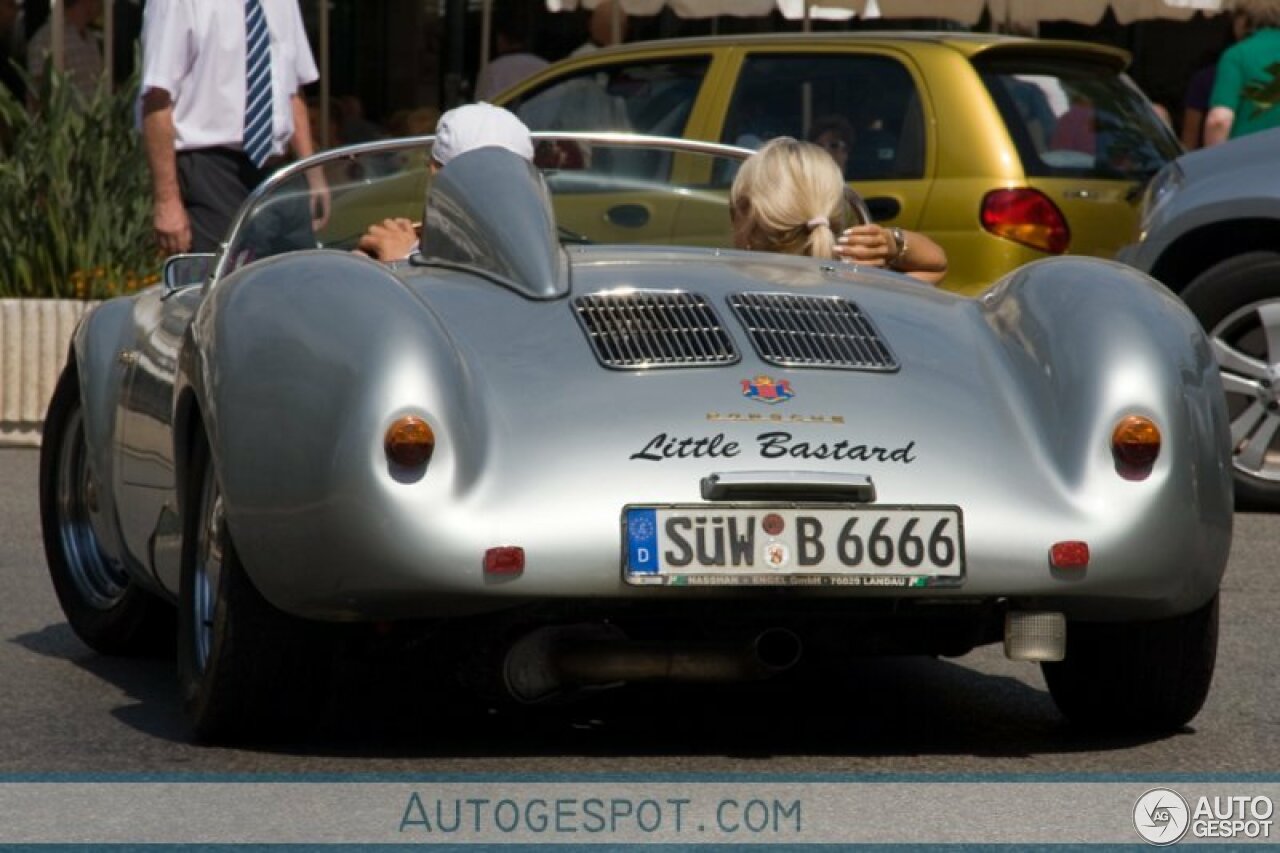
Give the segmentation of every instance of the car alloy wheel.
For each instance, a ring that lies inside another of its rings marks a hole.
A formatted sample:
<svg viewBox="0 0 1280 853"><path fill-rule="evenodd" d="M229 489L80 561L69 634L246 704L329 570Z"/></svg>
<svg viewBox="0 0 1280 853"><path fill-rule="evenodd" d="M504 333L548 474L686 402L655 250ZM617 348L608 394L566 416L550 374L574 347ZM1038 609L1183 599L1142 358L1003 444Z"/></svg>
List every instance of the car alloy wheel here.
<svg viewBox="0 0 1280 853"><path fill-rule="evenodd" d="M67 560L68 573L80 596L88 605L99 610L108 610L120 603L129 588L129 579L123 569L112 564L102 552L97 528L100 523L99 488L88 460L82 411L77 406L68 418L57 449L56 479L57 533Z"/></svg>
<svg viewBox="0 0 1280 853"><path fill-rule="evenodd" d="M1230 422L1231 448L1237 499L1258 508L1280 508L1280 253L1260 251L1235 256L1203 271L1180 294L1206 330L1220 370Z"/></svg>
<svg viewBox="0 0 1280 853"><path fill-rule="evenodd" d="M1280 301L1264 301L1243 306L1230 314L1209 330L1215 356L1219 363L1230 415L1233 461L1236 468L1249 475L1264 480L1280 482L1280 449L1277 439L1280 434Z"/></svg>
<svg viewBox="0 0 1280 853"><path fill-rule="evenodd" d="M90 433L81 399L78 369L73 362L63 371L46 412L40 460L40 514L46 558L55 593L71 627L84 642L103 654L156 653L174 639L172 609L148 590L137 585L125 565L113 558L104 544L113 524L105 483L94 465L95 457L89 442Z"/></svg>

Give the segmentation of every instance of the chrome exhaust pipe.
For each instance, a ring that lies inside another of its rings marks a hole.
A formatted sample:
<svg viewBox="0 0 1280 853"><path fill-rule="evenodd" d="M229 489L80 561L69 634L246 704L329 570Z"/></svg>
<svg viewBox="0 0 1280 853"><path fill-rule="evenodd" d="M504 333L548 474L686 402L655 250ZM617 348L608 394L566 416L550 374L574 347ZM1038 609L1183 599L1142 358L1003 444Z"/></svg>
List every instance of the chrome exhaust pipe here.
<svg viewBox="0 0 1280 853"><path fill-rule="evenodd" d="M597 688L628 682L663 681L704 682L732 682L766 679L795 665L803 654L800 638L787 629L774 628L763 631L744 644L713 644L691 645L663 642L634 642L607 626L583 626L537 629L514 643L504 659L503 670L507 689L518 701L535 702L569 689Z"/></svg>

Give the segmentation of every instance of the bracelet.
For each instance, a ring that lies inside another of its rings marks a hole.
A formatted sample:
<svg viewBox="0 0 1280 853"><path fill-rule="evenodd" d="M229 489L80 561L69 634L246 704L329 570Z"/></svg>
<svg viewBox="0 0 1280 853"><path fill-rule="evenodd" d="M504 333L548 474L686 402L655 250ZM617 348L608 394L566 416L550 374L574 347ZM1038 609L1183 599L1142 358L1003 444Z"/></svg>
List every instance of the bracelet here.
<svg viewBox="0 0 1280 853"><path fill-rule="evenodd" d="M892 269L899 269L901 263L905 258L908 248L908 241L902 229L896 226L889 229L890 233L894 240L896 248L894 256L887 262L887 266Z"/></svg>

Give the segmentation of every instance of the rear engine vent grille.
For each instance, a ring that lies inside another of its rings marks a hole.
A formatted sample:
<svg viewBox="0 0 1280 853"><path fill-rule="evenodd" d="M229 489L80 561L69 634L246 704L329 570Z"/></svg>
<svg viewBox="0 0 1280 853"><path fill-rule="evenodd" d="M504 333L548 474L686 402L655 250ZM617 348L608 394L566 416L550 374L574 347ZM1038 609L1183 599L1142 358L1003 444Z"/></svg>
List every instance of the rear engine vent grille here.
<svg viewBox="0 0 1280 853"><path fill-rule="evenodd" d="M600 293L578 297L573 303L576 314L600 362L607 367L623 369L708 366L730 364L739 360L739 355L715 312L702 296L683 292L652 291Z"/></svg>
<svg viewBox="0 0 1280 853"><path fill-rule="evenodd" d="M851 301L836 297L805 296L792 294L739 293L729 297L730 305L749 335L761 359L775 365L791 367L815 367L883 371L897 371L899 364L868 317Z"/></svg>

